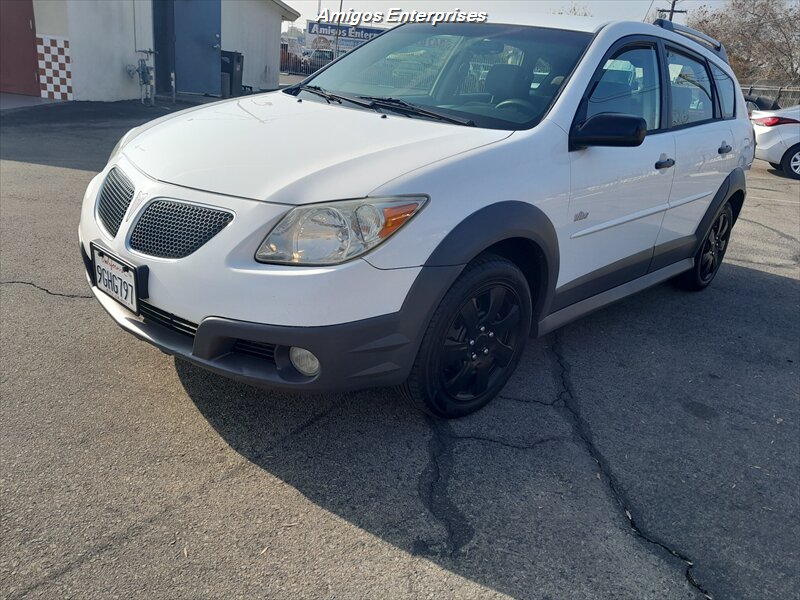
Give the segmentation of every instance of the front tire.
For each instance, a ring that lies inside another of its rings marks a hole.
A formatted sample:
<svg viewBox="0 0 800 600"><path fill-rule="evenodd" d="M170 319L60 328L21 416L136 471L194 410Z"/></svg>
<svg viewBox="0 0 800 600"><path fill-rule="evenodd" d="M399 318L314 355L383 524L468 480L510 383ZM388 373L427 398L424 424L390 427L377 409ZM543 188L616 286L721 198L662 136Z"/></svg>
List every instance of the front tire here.
<svg viewBox="0 0 800 600"><path fill-rule="evenodd" d="M691 291L699 291L708 287L715 277L721 265L728 246L730 235L733 225L733 212L730 202L726 202L715 218L695 257L695 264L692 269L678 276L674 281L678 286Z"/></svg>
<svg viewBox="0 0 800 600"><path fill-rule="evenodd" d="M532 310L531 294L523 273L510 260L486 253L468 265L441 301L426 330L417 356L408 379L401 387L402 392L419 409L437 417L452 418L464 416L480 409L498 394L517 367L530 331Z"/></svg>
<svg viewBox="0 0 800 600"><path fill-rule="evenodd" d="M789 149L784 155L781 162L781 168L785 174L794 179L800 179L800 144L798 144Z"/></svg>

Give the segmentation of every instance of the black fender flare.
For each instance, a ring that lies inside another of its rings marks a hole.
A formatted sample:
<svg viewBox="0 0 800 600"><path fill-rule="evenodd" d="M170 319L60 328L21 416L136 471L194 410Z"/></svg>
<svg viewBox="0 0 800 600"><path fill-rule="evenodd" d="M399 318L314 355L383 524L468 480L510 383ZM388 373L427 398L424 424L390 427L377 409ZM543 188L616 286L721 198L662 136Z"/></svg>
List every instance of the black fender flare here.
<svg viewBox="0 0 800 600"><path fill-rule="evenodd" d="M739 191L746 196L746 183L744 170L740 167L736 167L725 179L712 200L703 218L698 225L695 235L696 239L694 248L691 256L694 256L699 250L700 245L707 235L715 219L725 203L729 201L731 197ZM738 217L739 211L734 207L734 224Z"/></svg>
<svg viewBox="0 0 800 600"><path fill-rule="evenodd" d="M433 251L424 266L442 266L465 265L481 253L497 243L512 239L519 238L533 242L540 250L544 264L538 266L544 278L543 289L532 290L534 300L533 323L537 322L551 304L558 276L560 260L558 238L553 224L541 209L526 202L510 200L495 203L482 208L468 216L449 232Z"/></svg>
<svg viewBox="0 0 800 600"><path fill-rule="evenodd" d="M737 167L725 178L712 199L704 215L693 234L656 247L648 271L651 272L668 266L680 260L696 256L712 225L725 203L738 192L746 195L746 185L744 172L741 167ZM734 222L738 215L738 211L742 206L734 206Z"/></svg>

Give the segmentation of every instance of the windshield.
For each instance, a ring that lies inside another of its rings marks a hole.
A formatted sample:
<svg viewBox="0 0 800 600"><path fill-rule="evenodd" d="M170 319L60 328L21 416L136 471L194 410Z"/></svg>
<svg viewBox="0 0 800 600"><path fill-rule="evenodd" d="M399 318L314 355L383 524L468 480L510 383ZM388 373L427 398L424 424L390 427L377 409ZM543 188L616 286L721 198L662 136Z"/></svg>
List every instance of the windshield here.
<svg viewBox="0 0 800 600"><path fill-rule="evenodd" d="M545 114L590 41L591 33L497 24L414 24L398 27L357 48L304 83L341 96L399 99L414 105L465 119L479 127L512 130L525 129L535 126ZM290 92L325 102L322 97L295 89ZM431 115L406 113L410 117L427 118Z"/></svg>

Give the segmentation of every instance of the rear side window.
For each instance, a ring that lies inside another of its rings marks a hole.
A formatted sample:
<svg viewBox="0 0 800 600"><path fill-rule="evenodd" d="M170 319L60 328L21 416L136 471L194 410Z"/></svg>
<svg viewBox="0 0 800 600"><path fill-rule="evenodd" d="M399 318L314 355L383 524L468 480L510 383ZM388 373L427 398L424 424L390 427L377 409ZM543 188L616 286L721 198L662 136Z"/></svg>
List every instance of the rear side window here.
<svg viewBox="0 0 800 600"><path fill-rule="evenodd" d="M712 63L711 68L712 74L720 101L722 116L724 119L733 118L735 109L735 90L734 83L728 75L718 67Z"/></svg>
<svg viewBox="0 0 800 600"><path fill-rule="evenodd" d="M614 113L634 115L645 119L649 132L660 128L660 86L657 56L654 48L634 48L625 50L606 61L603 71L588 100L586 118L603 113Z"/></svg>
<svg viewBox="0 0 800 600"><path fill-rule="evenodd" d="M671 126L677 127L713 119L713 105L710 80L704 63L668 49L667 56L671 101L672 105Z"/></svg>

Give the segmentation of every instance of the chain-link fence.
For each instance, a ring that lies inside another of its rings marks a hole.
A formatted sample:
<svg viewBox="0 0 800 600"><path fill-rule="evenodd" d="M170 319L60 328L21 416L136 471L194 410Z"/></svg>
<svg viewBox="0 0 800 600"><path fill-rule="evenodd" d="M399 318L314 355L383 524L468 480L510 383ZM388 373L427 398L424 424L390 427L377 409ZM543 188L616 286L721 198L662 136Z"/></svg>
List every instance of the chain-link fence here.
<svg viewBox="0 0 800 600"><path fill-rule="evenodd" d="M742 90L745 95L750 96L767 98L773 100L780 106L786 108L800 104L800 86L776 86L752 85L742 85Z"/></svg>
<svg viewBox="0 0 800 600"><path fill-rule="evenodd" d="M290 49L286 43L282 43L281 48L280 72L284 73L298 75L309 75L331 62L344 52L340 51L338 54L334 49L320 49L308 50Z"/></svg>

